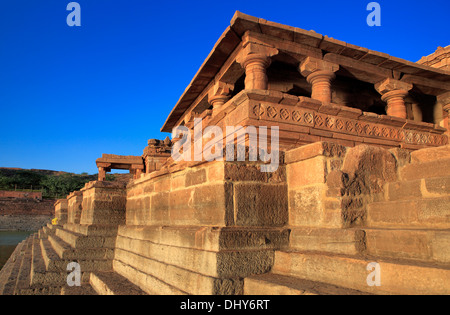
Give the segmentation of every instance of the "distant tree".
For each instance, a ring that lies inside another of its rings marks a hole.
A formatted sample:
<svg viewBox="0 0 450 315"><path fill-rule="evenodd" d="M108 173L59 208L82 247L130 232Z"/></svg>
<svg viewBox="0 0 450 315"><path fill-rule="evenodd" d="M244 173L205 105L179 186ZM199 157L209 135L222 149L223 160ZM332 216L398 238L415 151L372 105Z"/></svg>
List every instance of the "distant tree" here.
<svg viewBox="0 0 450 315"><path fill-rule="evenodd" d="M65 174L57 176L49 176L40 183L44 189L44 197L63 197L74 191L78 190L84 187L85 184L93 179L93 177L84 175L84 176L68 174Z"/></svg>
<svg viewBox="0 0 450 315"><path fill-rule="evenodd" d="M0 174L0 189L7 190L13 190L17 187L19 189L29 189L33 186L33 189L41 189L41 181L45 179L47 176L40 174L36 172L23 170L19 170L8 175Z"/></svg>
<svg viewBox="0 0 450 315"><path fill-rule="evenodd" d="M114 181L116 178L116 176L112 174L106 174L106 176L105 180L108 181Z"/></svg>

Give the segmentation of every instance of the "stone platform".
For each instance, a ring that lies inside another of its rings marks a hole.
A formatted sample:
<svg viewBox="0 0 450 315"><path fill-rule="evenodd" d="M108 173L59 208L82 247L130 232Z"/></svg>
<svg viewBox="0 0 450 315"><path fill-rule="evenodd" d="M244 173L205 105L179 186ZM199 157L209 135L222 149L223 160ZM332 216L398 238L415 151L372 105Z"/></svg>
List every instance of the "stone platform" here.
<svg viewBox="0 0 450 315"><path fill-rule="evenodd" d="M171 140L150 140L142 156L103 155L97 162L100 178L55 204L58 225L48 225L20 244L0 274L0 294L77 294L258 295L290 294L301 295L333 294L346 295L375 294L450 294L450 155L448 117L450 106L450 74L439 60L440 68L432 68L436 56L414 63L339 41L313 32L278 24L237 12L165 122L161 130L166 133L181 128L190 134L204 133L208 127L224 130L229 126L242 130L253 127L259 136L269 129L279 129L278 141L267 140L266 145L278 144L275 170L264 172L265 162L250 160L252 134L244 135L245 159L176 160L173 153L180 143L189 143L187 135L173 134ZM197 144L202 151L225 148L224 140L231 134L233 149L239 142L228 130L209 143L203 136ZM107 182L105 173L115 168L128 169L133 177L127 184ZM67 266L73 262L79 264L81 286L69 286ZM196 142L192 143L183 154L196 153Z"/></svg>
<svg viewBox="0 0 450 315"><path fill-rule="evenodd" d="M351 148L332 143L319 142L286 152L285 161L276 174L258 172L256 166L246 162L210 162L173 172L150 173L122 188L102 181L90 183L82 191L82 223L67 222L57 226L50 224L20 244L0 275L1 294L245 294L450 294L450 270L450 173L445 165L450 162L450 146L426 149L410 153L398 149L390 150L362 145ZM82 273L82 287L69 287L66 282L68 273L67 266L72 261L79 262ZM368 275L367 264L377 262L381 268L381 286L369 286L366 281ZM115 223L101 221L114 212ZM68 218L75 209L67 208Z"/></svg>

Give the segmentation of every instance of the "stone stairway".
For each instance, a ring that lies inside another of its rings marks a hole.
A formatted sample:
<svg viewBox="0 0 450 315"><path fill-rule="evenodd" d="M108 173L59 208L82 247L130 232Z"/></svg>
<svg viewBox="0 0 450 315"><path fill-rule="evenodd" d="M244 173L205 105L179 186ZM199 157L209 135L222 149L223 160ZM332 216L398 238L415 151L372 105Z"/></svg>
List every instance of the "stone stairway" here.
<svg viewBox="0 0 450 315"><path fill-rule="evenodd" d="M83 295L102 294L106 293L104 286L99 286L99 282L93 273L107 271L112 272L112 265L117 227L84 226L72 224L67 224L63 226L56 226L49 224L17 246L11 258L2 270L0 274L7 281L0 281L5 284L0 289L0 295L25 295L29 294L36 295ZM67 267L70 262L79 262L81 273L81 287L67 285L67 277L72 270L67 271Z"/></svg>
<svg viewBox="0 0 450 315"><path fill-rule="evenodd" d="M377 294L450 294L450 146L436 148L420 150L412 153L410 162L398 169L398 180L384 184L384 199L368 204L366 218L363 226L344 229L319 227L291 227L289 248L275 252L274 266L269 274L245 278L244 283L244 294L354 294L358 293ZM372 262L379 263L381 286L369 286L366 280L373 269L367 267Z"/></svg>

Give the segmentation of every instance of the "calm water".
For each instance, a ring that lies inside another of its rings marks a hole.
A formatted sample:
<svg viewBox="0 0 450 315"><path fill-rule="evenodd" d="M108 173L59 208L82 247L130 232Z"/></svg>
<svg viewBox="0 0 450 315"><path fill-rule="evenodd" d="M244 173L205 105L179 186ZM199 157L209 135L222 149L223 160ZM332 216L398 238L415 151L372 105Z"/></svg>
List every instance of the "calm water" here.
<svg viewBox="0 0 450 315"><path fill-rule="evenodd" d="M0 231L0 270L6 262L13 252L16 246L22 241L35 232L10 231Z"/></svg>

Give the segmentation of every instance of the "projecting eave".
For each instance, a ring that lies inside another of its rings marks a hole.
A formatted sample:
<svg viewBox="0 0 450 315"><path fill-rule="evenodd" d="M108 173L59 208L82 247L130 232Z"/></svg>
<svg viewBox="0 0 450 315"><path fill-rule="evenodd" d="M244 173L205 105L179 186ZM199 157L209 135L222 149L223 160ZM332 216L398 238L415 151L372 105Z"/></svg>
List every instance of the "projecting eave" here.
<svg viewBox="0 0 450 315"><path fill-rule="evenodd" d="M406 82L423 87L424 91L432 94L450 90L450 72L419 64L354 45L325 36L319 34L313 31L307 31L302 29L268 21L241 13L237 11L231 20L230 25L221 36L169 115L162 128L161 132L171 132L192 104L216 76L231 54L241 42L243 35L248 31L270 36L286 41L308 46L321 51L324 58L333 58L358 61L368 65L368 67L376 67L382 70L392 70L392 75Z"/></svg>

